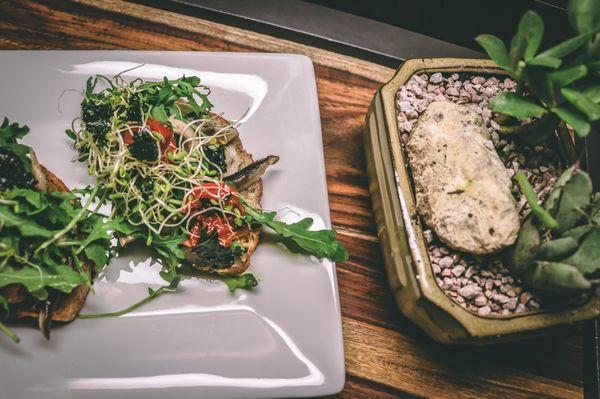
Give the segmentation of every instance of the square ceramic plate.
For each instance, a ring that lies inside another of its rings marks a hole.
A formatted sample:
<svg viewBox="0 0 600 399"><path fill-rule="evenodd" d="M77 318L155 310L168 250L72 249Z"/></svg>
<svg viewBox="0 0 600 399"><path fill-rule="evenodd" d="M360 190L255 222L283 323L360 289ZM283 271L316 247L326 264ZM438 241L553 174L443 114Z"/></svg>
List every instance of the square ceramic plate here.
<svg viewBox="0 0 600 399"><path fill-rule="evenodd" d="M52 399L77 398L254 398L315 396L339 392L345 382L340 311L334 263L291 254L265 234L252 259L251 271L261 280L256 290L230 293L224 283L194 278L184 279L178 293L162 296L134 312L118 318L80 320L55 329L49 342L33 327L16 328L22 340L19 346L0 338L0 355L3 367L0 376L2 398ZM0 114L32 128L24 143L34 147L42 163L64 180L71 189L94 183L83 164L72 161L75 155L63 131L79 113L80 93L92 73L111 76L135 66L144 65L123 75L126 79L142 78L150 80L196 75L210 88L214 110L229 119L243 121L239 129L244 146L257 158L274 153L282 158L264 177L263 208L279 212L287 222L298 220L298 214L315 218L315 228L330 228L330 222L319 112L313 66L307 57L291 55L179 52L31 51L0 51ZM159 265L142 250L112 260L108 269L95 281L95 294L89 295L84 313L113 311L127 306L146 295L148 287L160 286Z"/></svg>

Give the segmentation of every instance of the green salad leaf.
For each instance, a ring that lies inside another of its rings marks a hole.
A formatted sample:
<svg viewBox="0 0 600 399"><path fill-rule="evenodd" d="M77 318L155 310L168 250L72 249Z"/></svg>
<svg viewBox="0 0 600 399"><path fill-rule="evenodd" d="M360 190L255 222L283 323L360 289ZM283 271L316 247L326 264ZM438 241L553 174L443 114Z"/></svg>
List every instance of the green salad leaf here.
<svg viewBox="0 0 600 399"><path fill-rule="evenodd" d="M234 293L233 292L238 289L251 289L257 286L258 282L254 275L250 273L245 273L245 274L233 276L220 276L218 279L226 283L229 288L230 292Z"/></svg>
<svg viewBox="0 0 600 399"><path fill-rule="evenodd" d="M295 223L289 224L275 220L276 212L261 212L254 208L246 204L245 206L246 212L253 222L269 227L284 239L282 242L293 252L310 254L315 256L320 259L327 258L335 262L343 262L348 260L348 253L345 247L335 239L336 234L334 230L309 230L313 223L313 218L305 218Z"/></svg>
<svg viewBox="0 0 600 399"><path fill-rule="evenodd" d="M61 266L45 267L40 266L36 267L24 267L17 269L7 265L0 274L0 287L4 287L10 284L18 284L22 285L36 298L41 300L48 298L47 288L52 288L64 293L70 293L74 288L87 282L88 280L87 276L66 265Z"/></svg>
<svg viewBox="0 0 600 399"><path fill-rule="evenodd" d="M0 126L0 147L9 144L13 144L17 141L15 140L23 138L29 131L29 128L26 126L21 126L17 123L10 123L8 118L4 117L2 124Z"/></svg>

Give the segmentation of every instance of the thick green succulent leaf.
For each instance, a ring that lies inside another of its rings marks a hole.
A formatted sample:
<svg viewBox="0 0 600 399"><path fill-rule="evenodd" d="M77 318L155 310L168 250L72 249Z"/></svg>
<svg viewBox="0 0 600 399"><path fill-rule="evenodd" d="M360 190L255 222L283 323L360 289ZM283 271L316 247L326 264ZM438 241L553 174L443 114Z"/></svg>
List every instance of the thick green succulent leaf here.
<svg viewBox="0 0 600 399"><path fill-rule="evenodd" d="M556 69L562 64L562 60L559 58L548 56L539 55L527 61L527 65L534 66L539 66L551 68Z"/></svg>
<svg viewBox="0 0 600 399"><path fill-rule="evenodd" d="M523 274L528 270L531 264L538 255L541 241L539 231L533 222L533 218L530 216L526 217L519 231L517 239L510 255L510 263L509 265L512 271L517 274Z"/></svg>
<svg viewBox="0 0 600 399"><path fill-rule="evenodd" d="M537 67L526 66L522 73L522 76L528 87L531 93L538 97L547 106L551 106L555 103L554 98L554 91L553 84L545 70L543 68Z"/></svg>
<svg viewBox="0 0 600 399"><path fill-rule="evenodd" d="M586 76L588 71L586 65L577 65L554 71L549 72L548 75L549 78L552 82L555 88L561 88L566 86Z"/></svg>
<svg viewBox="0 0 600 399"><path fill-rule="evenodd" d="M573 107L569 105L565 105L561 106L552 108L552 111L573 128L579 137L584 138L590 133L591 129L591 125L588 121L585 115L584 115Z"/></svg>
<svg viewBox="0 0 600 399"><path fill-rule="evenodd" d="M502 92L491 100L490 105L491 109L496 112L515 117L516 118L522 120L530 118L539 118L547 112L545 108L529 100L524 97L513 92Z"/></svg>
<svg viewBox="0 0 600 399"><path fill-rule="evenodd" d="M576 32L581 33L586 33L600 28L600 0L569 0L567 7L567 12L569 19L569 21Z"/></svg>
<svg viewBox="0 0 600 399"><path fill-rule="evenodd" d="M587 33L580 34L572 38L562 42L557 45L546 50L539 54L536 58L541 57L551 57L562 58L570 54L585 44L590 41L595 32L585 32Z"/></svg>
<svg viewBox="0 0 600 399"><path fill-rule="evenodd" d="M586 214L587 207L589 206L592 192L592 183L587 173L577 169L564 188L559 202L555 217L558 222L560 231L564 231L573 228Z"/></svg>
<svg viewBox="0 0 600 399"><path fill-rule="evenodd" d="M581 220L586 215L586 211L590 203L592 192L593 192L591 179L588 174L573 166L565 171L559 179L545 202L544 207L551 212L558 223L558 231L566 231L576 226L577 222Z"/></svg>
<svg viewBox="0 0 600 399"><path fill-rule="evenodd" d="M591 232L584 237L577 250L577 251L567 258L562 260L562 262L572 265L582 272L583 274L588 275L596 274L600 272L600 227L596 226Z"/></svg>
<svg viewBox="0 0 600 399"><path fill-rule="evenodd" d="M552 190L544 202L544 208L550 212L554 212L560 199L561 194L564 187L573 175L577 166L573 165L565 170L557 180Z"/></svg>
<svg viewBox="0 0 600 399"><path fill-rule="evenodd" d="M592 195L590 210L589 214L590 222L600 226L600 192L597 192Z"/></svg>
<svg viewBox="0 0 600 399"><path fill-rule="evenodd" d="M544 260L553 261L557 261L564 258L569 256L577 250L578 246L578 242L575 238L569 237L563 237L543 243L540 247L539 254L539 259Z"/></svg>
<svg viewBox="0 0 600 399"><path fill-rule="evenodd" d="M583 92L589 99L595 103L600 103L600 85L594 85L596 86L591 86L584 89Z"/></svg>
<svg viewBox="0 0 600 399"><path fill-rule="evenodd" d="M591 288L591 284L575 266L561 262L535 261L529 271L524 277L526 282L531 286L537 289L547 292L562 295L571 295L587 291Z"/></svg>
<svg viewBox="0 0 600 399"><path fill-rule="evenodd" d="M586 235L595 228L595 226L590 224L586 225L584 225L572 228L562 233L562 237L568 237L572 238L576 240L579 240Z"/></svg>
<svg viewBox="0 0 600 399"><path fill-rule="evenodd" d="M567 88L561 89L561 93L569 103L570 103L578 110L584 114L588 117L590 121L595 121L600 119L600 104L596 104L588 97L585 94L575 90Z"/></svg>
<svg viewBox="0 0 600 399"><path fill-rule="evenodd" d="M595 74L596 76L600 76L600 60L596 61L595 61L587 63L588 71L589 69L590 74ZM600 46L600 41L597 41L598 45Z"/></svg>
<svg viewBox="0 0 600 399"><path fill-rule="evenodd" d="M553 113L547 113L539 119L535 119L527 124L515 126L501 126L501 130L499 132L504 135L509 135L516 136L518 140L532 146L544 144L551 135L555 133L561 119Z"/></svg>
<svg viewBox="0 0 600 399"><path fill-rule="evenodd" d="M509 53L511 62L513 66L516 66L517 62L523 58L527 61L535 55L542 41L544 30L544 24L542 19L538 14L533 11L529 10L523 16L520 21L516 35L512 39Z"/></svg>
<svg viewBox="0 0 600 399"><path fill-rule="evenodd" d="M498 37L491 35L487 34L483 34L476 37L475 39L484 49L492 61L493 61L500 67L512 73L514 70L511 64L509 56L508 51L504 43Z"/></svg>

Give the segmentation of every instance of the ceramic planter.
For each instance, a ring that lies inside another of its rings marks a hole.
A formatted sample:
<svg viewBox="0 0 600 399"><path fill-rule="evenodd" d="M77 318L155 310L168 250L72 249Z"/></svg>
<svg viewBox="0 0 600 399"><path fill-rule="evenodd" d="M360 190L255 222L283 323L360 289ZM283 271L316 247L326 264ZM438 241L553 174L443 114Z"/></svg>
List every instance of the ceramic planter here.
<svg viewBox="0 0 600 399"><path fill-rule="evenodd" d="M438 342L458 344L482 344L509 340L542 333L559 326L571 324L596 317L600 314L600 288L596 289L589 301L579 307L557 310L542 310L535 312L516 314L508 317L480 316L463 308L446 295L436 282L430 262L424 237L417 216L414 192L401 145L396 119L395 94L414 74L439 72L452 73L472 72L482 74L506 75L490 61L471 59L418 59L406 61L393 78L374 95L366 120L365 148L372 201L389 282L401 312L418 325ZM568 153L573 144L568 138L563 140L563 153Z"/></svg>

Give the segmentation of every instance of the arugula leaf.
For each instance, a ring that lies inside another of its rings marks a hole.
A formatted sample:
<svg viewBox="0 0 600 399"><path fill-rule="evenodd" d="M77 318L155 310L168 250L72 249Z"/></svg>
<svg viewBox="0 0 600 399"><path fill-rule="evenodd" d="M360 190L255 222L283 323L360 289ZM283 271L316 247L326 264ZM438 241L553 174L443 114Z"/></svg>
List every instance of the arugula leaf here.
<svg viewBox="0 0 600 399"><path fill-rule="evenodd" d="M162 104L152 108L150 113L151 117L159 121L163 122L167 122L169 118L164 106Z"/></svg>
<svg viewBox="0 0 600 399"><path fill-rule="evenodd" d="M250 289L256 287L258 284L258 282L253 274L249 273L245 273L245 274L233 276L220 276L219 279L226 283L229 289L232 293L237 289Z"/></svg>
<svg viewBox="0 0 600 399"><path fill-rule="evenodd" d="M41 237L48 238L52 236L53 232L40 225L29 218L20 216L12 212L9 206L5 205L0 205L0 223L8 227L14 227L18 229L23 236L32 237Z"/></svg>
<svg viewBox="0 0 600 399"><path fill-rule="evenodd" d="M309 230L313 222L313 218L305 218L296 223L290 224L275 220L276 212L261 212L245 203L246 214L255 222L267 226L284 238L289 240L304 251L315 256L320 259L327 258L335 262L342 262L348 260L348 253L344 246L334 239L336 234L334 230ZM294 246L284 240L283 243L293 252L301 252Z"/></svg>
<svg viewBox="0 0 600 399"><path fill-rule="evenodd" d="M4 145L9 144L16 143L16 140L22 138L29 132L29 128L26 126L19 126L18 123L10 123L6 116L0 126L0 145Z"/></svg>
<svg viewBox="0 0 600 399"><path fill-rule="evenodd" d="M88 277L74 270L69 266L63 265L49 268L47 267L42 268L24 267L17 270L11 266L6 266L0 275L0 288L12 284L21 284L36 298L42 300L48 298L48 293L45 288L52 288L68 294L76 287L87 282Z"/></svg>
<svg viewBox="0 0 600 399"><path fill-rule="evenodd" d="M84 247L84 252L87 258L94 263L97 267L101 268L107 264L110 257L105 245L94 243L95 244L90 244Z"/></svg>
<svg viewBox="0 0 600 399"><path fill-rule="evenodd" d="M168 235L162 235L152 234L152 246L159 256L165 266L172 270L176 270L179 265L185 258L184 250L182 243L187 240L187 235L179 230L177 230Z"/></svg>
<svg viewBox="0 0 600 399"><path fill-rule="evenodd" d="M77 251L78 254L87 246L98 241L110 241L114 236L108 232L115 231L126 234L132 231L129 224L123 220L123 218L110 219L106 220L100 215L93 215L97 217L90 218L91 223L83 229L87 236ZM105 249L106 245L104 245Z"/></svg>
<svg viewBox="0 0 600 399"><path fill-rule="evenodd" d="M39 191L30 189L18 188L14 188L4 193L3 198L10 201L11 200L19 202L15 206L18 213L22 212L29 216L34 215L44 210L48 207L48 201Z"/></svg>

